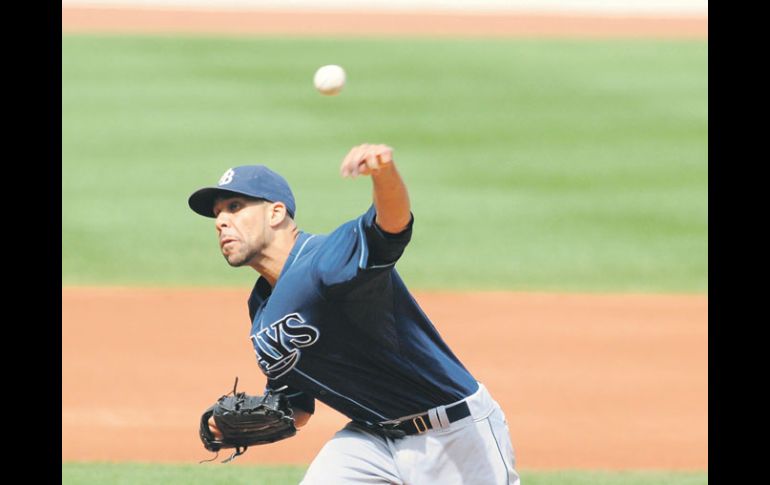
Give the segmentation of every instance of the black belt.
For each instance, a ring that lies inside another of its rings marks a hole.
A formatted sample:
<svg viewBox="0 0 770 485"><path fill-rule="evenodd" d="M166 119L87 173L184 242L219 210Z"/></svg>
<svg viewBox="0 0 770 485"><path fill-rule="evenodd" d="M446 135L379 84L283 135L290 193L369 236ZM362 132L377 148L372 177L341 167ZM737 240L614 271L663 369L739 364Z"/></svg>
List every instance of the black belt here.
<svg viewBox="0 0 770 485"><path fill-rule="evenodd" d="M381 425L390 431L395 430L401 431L407 435L421 434L433 428L428 413L427 413L407 419L396 425ZM463 401L452 406L445 408L446 414L450 423L454 422L469 416L471 413L469 408L467 402Z"/></svg>

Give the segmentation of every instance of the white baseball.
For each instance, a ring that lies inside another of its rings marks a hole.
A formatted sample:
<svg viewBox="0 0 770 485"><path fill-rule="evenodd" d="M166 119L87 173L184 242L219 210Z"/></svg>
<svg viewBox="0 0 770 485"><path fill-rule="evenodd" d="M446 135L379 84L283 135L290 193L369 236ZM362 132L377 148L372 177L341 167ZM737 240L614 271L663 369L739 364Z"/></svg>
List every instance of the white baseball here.
<svg viewBox="0 0 770 485"><path fill-rule="evenodd" d="M344 86L346 81L346 75L344 69L337 65L326 65L319 68L316 72L314 78L314 84L316 88L321 94L329 96L338 94Z"/></svg>

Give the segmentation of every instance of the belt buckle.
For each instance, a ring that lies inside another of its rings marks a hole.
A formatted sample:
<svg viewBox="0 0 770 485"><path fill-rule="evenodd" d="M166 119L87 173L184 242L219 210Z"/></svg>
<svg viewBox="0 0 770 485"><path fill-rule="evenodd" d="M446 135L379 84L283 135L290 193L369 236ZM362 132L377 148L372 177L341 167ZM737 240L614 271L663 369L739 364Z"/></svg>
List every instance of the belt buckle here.
<svg viewBox="0 0 770 485"><path fill-rule="evenodd" d="M422 434L426 432L429 428L423 417L424 416L418 416L414 418L412 418L412 421L419 434ZM418 425L419 422L422 426L422 430L419 424Z"/></svg>

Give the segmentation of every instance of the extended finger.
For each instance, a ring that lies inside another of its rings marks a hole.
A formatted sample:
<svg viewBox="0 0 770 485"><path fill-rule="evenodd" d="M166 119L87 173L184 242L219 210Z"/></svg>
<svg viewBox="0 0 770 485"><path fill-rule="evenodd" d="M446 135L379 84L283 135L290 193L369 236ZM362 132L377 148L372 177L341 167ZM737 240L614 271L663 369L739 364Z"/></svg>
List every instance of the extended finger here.
<svg viewBox="0 0 770 485"><path fill-rule="evenodd" d="M340 168L341 173L343 177L352 176L353 170L353 161L355 158L358 151L358 147L353 147L344 158Z"/></svg>
<svg viewBox="0 0 770 485"><path fill-rule="evenodd" d="M349 154L345 161L345 167L346 173L348 177L353 177L357 176L355 168L358 160L358 148L353 148Z"/></svg>
<svg viewBox="0 0 770 485"><path fill-rule="evenodd" d="M353 166L353 172L354 176L356 176L367 173L366 163L366 159L369 154L369 149L370 145L364 144L359 146L356 152L352 162Z"/></svg>

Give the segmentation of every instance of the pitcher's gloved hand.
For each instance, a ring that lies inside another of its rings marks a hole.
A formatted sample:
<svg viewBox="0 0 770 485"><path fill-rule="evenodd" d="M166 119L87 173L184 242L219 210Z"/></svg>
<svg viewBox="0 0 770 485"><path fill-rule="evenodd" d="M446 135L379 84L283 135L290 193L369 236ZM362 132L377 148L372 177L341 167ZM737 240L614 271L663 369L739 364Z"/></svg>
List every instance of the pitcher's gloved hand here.
<svg viewBox="0 0 770 485"><path fill-rule="evenodd" d="M226 462L244 453L249 446L271 443L294 436L297 431L292 410L289 404L287 396L279 391L268 391L260 396L253 396L242 392L236 393L237 379L232 393L220 397L217 402L206 410L201 417L199 434L204 447L210 451L216 452L224 448L235 448L235 452ZM222 437L215 437L208 425L211 416Z"/></svg>

